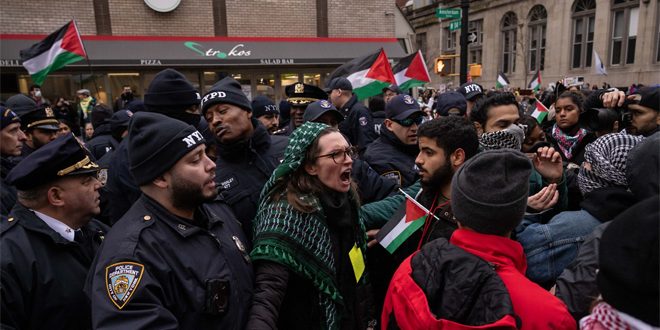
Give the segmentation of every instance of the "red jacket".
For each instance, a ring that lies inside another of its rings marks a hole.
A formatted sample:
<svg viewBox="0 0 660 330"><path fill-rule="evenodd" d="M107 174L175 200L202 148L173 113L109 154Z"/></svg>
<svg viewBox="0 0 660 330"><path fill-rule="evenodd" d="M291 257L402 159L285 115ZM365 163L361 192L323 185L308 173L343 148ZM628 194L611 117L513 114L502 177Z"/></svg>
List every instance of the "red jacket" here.
<svg viewBox="0 0 660 330"><path fill-rule="evenodd" d="M522 329L576 329L576 324L566 307L561 301L542 288L525 277L527 265L522 246L517 242L504 237L482 234L470 230L460 229L454 232L450 240L452 244L494 265L497 273L505 284L511 298L515 314L522 320Z"/></svg>

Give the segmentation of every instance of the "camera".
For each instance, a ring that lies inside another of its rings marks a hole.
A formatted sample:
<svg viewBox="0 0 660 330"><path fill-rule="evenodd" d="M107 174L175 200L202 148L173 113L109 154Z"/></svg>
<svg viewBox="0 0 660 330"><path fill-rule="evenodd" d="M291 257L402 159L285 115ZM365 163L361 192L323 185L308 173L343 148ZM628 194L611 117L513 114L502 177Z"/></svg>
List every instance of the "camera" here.
<svg viewBox="0 0 660 330"><path fill-rule="evenodd" d="M621 108L595 108L589 109L584 113L582 114L580 119L582 126L587 128L593 132L606 131L614 131L614 122L618 121L618 129L620 130L630 126L632 121L632 115L628 109L628 105L636 103L634 101L626 100Z"/></svg>

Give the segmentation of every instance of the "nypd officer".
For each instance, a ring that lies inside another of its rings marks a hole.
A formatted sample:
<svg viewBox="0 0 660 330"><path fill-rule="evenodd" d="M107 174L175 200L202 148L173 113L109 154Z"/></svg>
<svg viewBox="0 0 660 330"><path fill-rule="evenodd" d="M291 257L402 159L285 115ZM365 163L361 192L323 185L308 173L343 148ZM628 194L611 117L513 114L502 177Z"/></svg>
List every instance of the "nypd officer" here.
<svg viewBox="0 0 660 330"><path fill-rule="evenodd" d="M90 295L93 327L107 329L240 329L244 326L252 297L253 274L245 239L239 224L228 207L221 200L216 200L215 165L205 154L205 139L193 126L157 113L139 112L134 115L129 126L128 145L130 170L143 194L112 228L91 269L86 289Z"/></svg>
<svg viewBox="0 0 660 330"><path fill-rule="evenodd" d="M53 109L48 105L41 105L24 114L20 115L21 121L21 128L24 132L26 136L26 140L23 146L21 156L15 157L13 161L16 163L23 159L36 150L42 147L52 141L57 137L57 133L59 129L59 122L56 118Z"/></svg>
<svg viewBox="0 0 660 330"><path fill-rule="evenodd" d="M0 215L7 215L16 202L16 188L5 183L5 179L9 172L14 166L11 157L20 155L23 143L26 139L25 135L20 129L20 118L11 109L0 106L1 125L0 136Z"/></svg>
<svg viewBox="0 0 660 330"><path fill-rule="evenodd" d="M32 329L87 329L91 328L89 303L83 291L86 276L95 254L107 230L106 226L91 218L99 213L99 189L102 183L97 180L98 165L91 161L89 156L73 135L69 134L59 138L32 153L8 173L7 181L18 189L18 201L7 218L3 218L0 229L1 259L1 328Z"/></svg>

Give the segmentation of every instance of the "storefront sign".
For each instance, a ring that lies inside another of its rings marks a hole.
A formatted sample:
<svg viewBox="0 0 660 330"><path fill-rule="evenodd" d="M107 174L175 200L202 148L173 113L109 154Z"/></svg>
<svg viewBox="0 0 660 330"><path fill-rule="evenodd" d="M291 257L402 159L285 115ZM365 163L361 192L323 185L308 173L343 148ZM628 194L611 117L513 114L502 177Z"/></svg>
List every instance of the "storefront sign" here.
<svg viewBox="0 0 660 330"><path fill-rule="evenodd" d="M281 64L295 64L295 63L294 59L290 58L285 58L287 59L260 59L260 64L266 64L271 65L276 64L274 65Z"/></svg>
<svg viewBox="0 0 660 330"><path fill-rule="evenodd" d="M0 59L0 66L7 67L19 67L21 66L18 60L6 60Z"/></svg>
<svg viewBox="0 0 660 330"><path fill-rule="evenodd" d="M222 59L230 57L247 57L251 56L251 50L246 49L245 44L238 44L233 47L227 52L225 52L211 48L208 48L196 42L188 41L183 44L188 48L202 56L207 57L216 57Z"/></svg>
<svg viewBox="0 0 660 330"><path fill-rule="evenodd" d="M162 65L161 61L157 59L141 59L140 61L140 65Z"/></svg>

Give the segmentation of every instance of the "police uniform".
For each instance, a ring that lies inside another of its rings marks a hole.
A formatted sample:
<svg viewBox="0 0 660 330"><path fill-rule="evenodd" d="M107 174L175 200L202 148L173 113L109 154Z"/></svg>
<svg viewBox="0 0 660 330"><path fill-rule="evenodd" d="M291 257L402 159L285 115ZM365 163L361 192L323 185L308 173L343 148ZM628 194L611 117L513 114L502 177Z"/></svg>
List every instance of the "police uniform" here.
<svg viewBox="0 0 660 330"><path fill-rule="evenodd" d="M145 192L113 227L91 269L86 288L91 301L93 327L109 329L240 329L245 324L252 297L253 275L248 246L239 223L228 206L219 198L210 203L184 206L196 209L192 219L179 217ZM134 114L127 139L130 170L138 186L149 185L159 176L173 168L179 160L205 143L203 136L192 126L160 114L144 112Z"/></svg>
<svg viewBox="0 0 660 330"><path fill-rule="evenodd" d="M146 195L142 195L110 232L94 266L90 271L89 286L94 328L115 329L143 329L147 328L170 329L240 329L246 320L252 297L253 273L245 239L239 224L228 207L220 201L204 205L198 209L196 223L176 216Z"/></svg>
<svg viewBox="0 0 660 330"><path fill-rule="evenodd" d="M91 325L91 315L88 301L83 291L86 276L95 254L109 228L94 219L78 230L74 230L56 220L27 208L19 202L14 207L8 217L3 217L0 224L1 264L1 317L2 328L32 329L89 329ZM15 167L8 175L8 181L20 190L27 190L61 177L96 172L99 168L90 159L72 135L55 140L31 154L19 167Z"/></svg>
<svg viewBox="0 0 660 330"><path fill-rule="evenodd" d="M16 203L16 188L6 183L5 180L8 173L14 167L14 163L10 160L10 155L0 154L0 215L8 215L10 210ZM20 118L11 109L0 106L1 125L1 129L4 129L14 123L20 123Z"/></svg>

